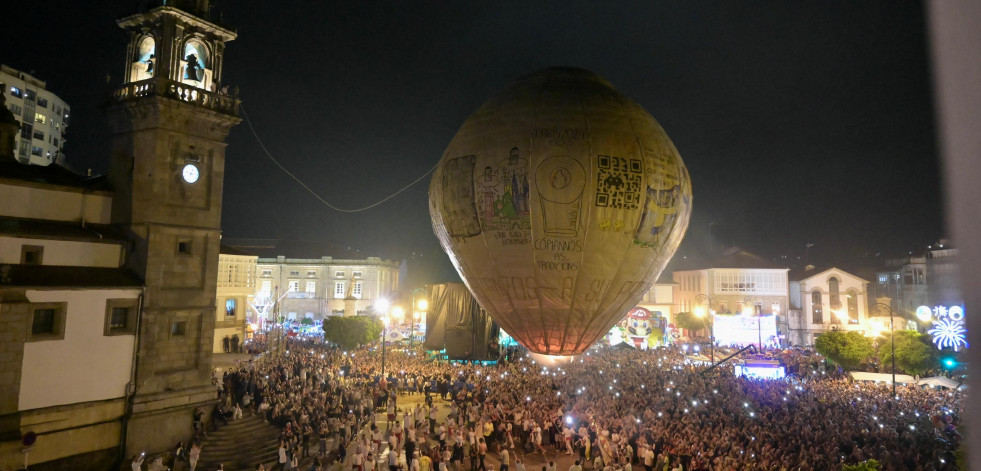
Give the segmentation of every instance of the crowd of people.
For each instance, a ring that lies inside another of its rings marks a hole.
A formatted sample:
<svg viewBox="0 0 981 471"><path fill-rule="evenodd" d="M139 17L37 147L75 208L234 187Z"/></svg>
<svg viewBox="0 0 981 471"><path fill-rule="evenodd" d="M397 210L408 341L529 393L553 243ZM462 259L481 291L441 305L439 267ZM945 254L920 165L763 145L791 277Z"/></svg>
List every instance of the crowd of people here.
<svg viewBox="0 0 981 471"><path fill-rule="evenodd" d="M875 459L886 469L954 469L953 452L959 444L960 392L902 387L894 398L888 386L851 382L847 376L823 368L823 359L797 350L778 353L797 373L782 381L735 377L731 368L720 368L703 375L704 366L691 363L680 349L666 348L647 351L600 349L575 357L560 359L512 354L513 360L492 365L439 361L420 351L389 349L383 378L380 351L369 348L347 351L309 340L292 339L278 352L267 352L223 375L223 413L241 414L241 410L262 414L281 430L277 469L294 469L299 462L312 460L311 469L325 469L329 462L349 462L355 471L372 471L389 466L391 471L486 470L491 455L503 470L525 471L520 458L537 452L544 457L570 454L579 467L616 471L642 467L647 471L680 470L838 470L843 464ZM424 393L426 401L413 407L400 407L400 396Z"/></svg>

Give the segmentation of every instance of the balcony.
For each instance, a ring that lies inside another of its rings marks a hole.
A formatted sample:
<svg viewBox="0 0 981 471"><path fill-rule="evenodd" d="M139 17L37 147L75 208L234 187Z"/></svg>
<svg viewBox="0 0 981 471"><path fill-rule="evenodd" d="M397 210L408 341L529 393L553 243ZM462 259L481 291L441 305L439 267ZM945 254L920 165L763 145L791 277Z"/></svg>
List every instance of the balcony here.
<svg viewBox="0 0 981 471"><path fill-rule="evenodd" d="M154 77L145 80L124 84L115 90L110 98L110 102L125 102L151 96L161 96L179 100L221 113L237 117L240 100L230 96L205 90L161 77Z"/></svg>

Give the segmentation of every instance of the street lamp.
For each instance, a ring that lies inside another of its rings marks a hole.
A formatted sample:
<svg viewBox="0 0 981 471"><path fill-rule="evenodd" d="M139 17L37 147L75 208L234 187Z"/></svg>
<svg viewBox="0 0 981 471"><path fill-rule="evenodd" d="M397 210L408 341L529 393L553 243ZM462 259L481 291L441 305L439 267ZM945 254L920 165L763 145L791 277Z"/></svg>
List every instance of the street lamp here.
<svg viewBox="0 0 981 471"><path fill-rule="evenodd" d="M414 305L415 309L413 314L414 318L412 337L410 337L410 347L411 347L414 337L416 325L420 322L422 316L428 309L428 301L425 299L419 299Z"/></svg>
<svg viewBox="0 0 981 471"><path fill-rule="evenodd" d="M749 296L744 299L743 314L748 315L755 313L757 318L758 332L758 346L761 352L763 350L762 339L762 331L761 327L762 321L762 309L757 297L753 296ZM747 306L748 304L752 304L752 312Z"/></svg>
<svg viewBox="0 0 981 471"><path fill-rule="evenodd" d="M381 371L382 381L385 381L386 350L387 336L387 330L389 322L389 316L382 316L381 320L383 324L382 345L382 360Z"/></svg>
<svg viewBox="0 0 981 471"><path fill-rule="evenodd" d="M382 381L385 381L385 358L387 333L387 329L389 321L388 315L388 311L390 304L388 300L384 298L378 298L375 303L375 312L382 314L380 319L383 324L382 347L382 365L381 369Z"/></svg>
<svg viewBox="0 0 981 471"><path fill-rule="evenodd" d="M705 294L700 294L695 296L694 301L696 304L694 311L695 315L700 318L705 316L706 314L710 315L709 321L711 349L711 360L713 364L715 363L714 350L715 339L714 336L714 322L715 312L711 309L712 303L711 297ZM703 303L706 306L702 306Z"/></svg>
<svg viewBox="0 0 981 471"><path fill-rule="evenodd" d="M881 312L881 309L885 309L889 312L890 324L890 340L891 352L892 374L892 395L894 399L896 396L896 375L895 352L894 322L893 312L890 306L883 303L875 303L876 310Z"/></svg>

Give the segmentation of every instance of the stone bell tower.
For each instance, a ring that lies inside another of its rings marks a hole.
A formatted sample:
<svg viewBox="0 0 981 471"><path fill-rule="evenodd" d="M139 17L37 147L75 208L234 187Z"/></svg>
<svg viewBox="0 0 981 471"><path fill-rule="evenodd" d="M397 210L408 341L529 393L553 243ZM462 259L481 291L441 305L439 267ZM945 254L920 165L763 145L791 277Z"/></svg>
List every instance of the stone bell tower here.
<svg viewBox="0 0 981 471"><path fill-rule="evenodd" d="M167 1L145 12L120 19L118 25L131 33L125 59L124 83L115 90L106 109L113 136L109 179L115 190L111 219L129 232L131 241L126 254L127 266L144 279L145 294L139 320L135 383L130 385L125 437L125 455L166 450L192 432L192 411L200 405L210 411L216 397L211 378L223 176L227 133L240 119L237 115L239 100L229 95L221 77L225 43L236 38L236 33L211 21L208 0Z"/></svg>

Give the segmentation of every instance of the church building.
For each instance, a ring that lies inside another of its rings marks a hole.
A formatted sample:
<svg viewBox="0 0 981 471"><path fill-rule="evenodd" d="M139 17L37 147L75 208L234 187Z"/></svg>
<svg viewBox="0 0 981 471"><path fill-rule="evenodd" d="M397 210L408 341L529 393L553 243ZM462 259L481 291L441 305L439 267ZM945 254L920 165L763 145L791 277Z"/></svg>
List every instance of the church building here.
<svg viewBox="0 0 981 471"><path fill-rule="evenodd" d="M38 167L20 164L12 150L18 127L15 117L0 105L0 202L0 283L0 469L19 469L28 463L31 470L115 470L135 454L164 452L191 434L193 411L200 406L210 410L217 399L211 381L220 244L220 224L226 140L230 128L238 123L238 99L229 95L221 74L225 44L237 36L231 29L212 22L208 0L170 0L116 22L130 34L124 57L125 78L107 99L106 111L111 131L108 175L91 177L75 175L59 166Z"/></svg>

